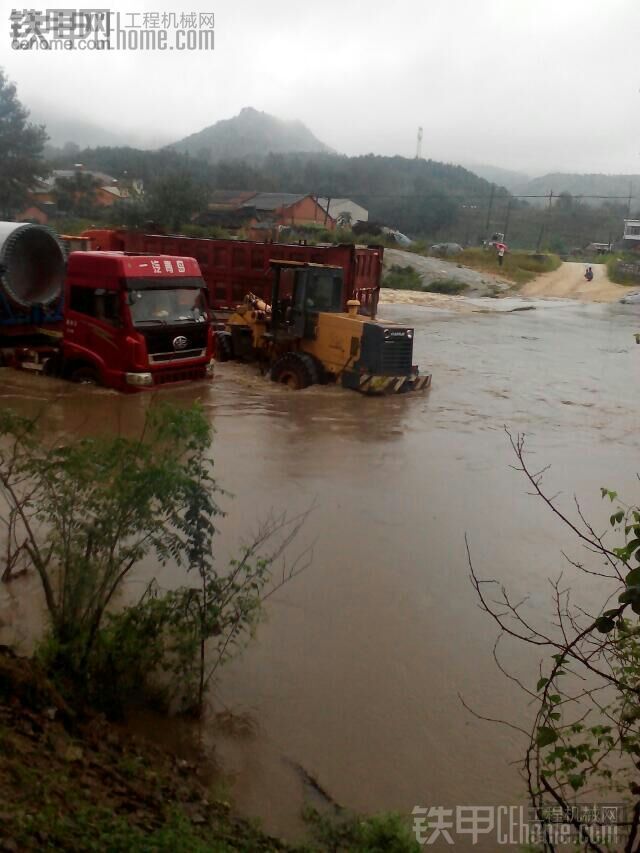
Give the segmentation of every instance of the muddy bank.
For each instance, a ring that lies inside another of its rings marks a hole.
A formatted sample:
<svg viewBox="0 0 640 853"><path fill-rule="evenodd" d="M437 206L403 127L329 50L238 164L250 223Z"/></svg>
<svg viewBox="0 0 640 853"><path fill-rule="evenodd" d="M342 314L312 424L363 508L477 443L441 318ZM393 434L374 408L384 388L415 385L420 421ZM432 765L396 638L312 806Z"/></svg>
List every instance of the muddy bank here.
<svg viewBox="0 0 640 853"><path fill-rule="evenodd" d="M85 716L79 720L35 664L0 648L0 849L9 853L47 849L70 850L154 850L245 851L294 851L292 847L264 834L233 815L228 804L216 798L208 782L209 770L203 765L181 759L106 722L101 716Z"/></svg>

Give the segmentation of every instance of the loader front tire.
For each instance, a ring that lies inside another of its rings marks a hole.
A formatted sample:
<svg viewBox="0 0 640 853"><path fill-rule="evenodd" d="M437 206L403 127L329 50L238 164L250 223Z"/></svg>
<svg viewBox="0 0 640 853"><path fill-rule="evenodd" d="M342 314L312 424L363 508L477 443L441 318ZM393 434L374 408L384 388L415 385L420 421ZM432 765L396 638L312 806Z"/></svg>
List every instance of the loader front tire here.
<svg viewBox="0 0 640 853"><path fill-rule="evenodd" d="M271 370L271 377L273 381L286 385L293 390L300 390L318 382L319 378L318 366L314 358L306 353L287 353L276 361Z"/></svg>

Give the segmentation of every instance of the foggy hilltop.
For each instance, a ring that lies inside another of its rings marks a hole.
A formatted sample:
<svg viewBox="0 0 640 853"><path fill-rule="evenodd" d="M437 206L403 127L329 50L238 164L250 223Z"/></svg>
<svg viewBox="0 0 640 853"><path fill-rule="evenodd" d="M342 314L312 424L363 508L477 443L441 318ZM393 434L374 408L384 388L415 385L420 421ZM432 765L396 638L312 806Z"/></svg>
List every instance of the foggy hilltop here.
<svg viewBox="0 0 640 853"><path fill-rule="evenodd" d="M332 152L331 148L320 140L300 121L285 121L250 107L245 107L233 118L219 121L172 144L173 149L213 162L225 159L255 159L270 153L307 153Z"/></svg>

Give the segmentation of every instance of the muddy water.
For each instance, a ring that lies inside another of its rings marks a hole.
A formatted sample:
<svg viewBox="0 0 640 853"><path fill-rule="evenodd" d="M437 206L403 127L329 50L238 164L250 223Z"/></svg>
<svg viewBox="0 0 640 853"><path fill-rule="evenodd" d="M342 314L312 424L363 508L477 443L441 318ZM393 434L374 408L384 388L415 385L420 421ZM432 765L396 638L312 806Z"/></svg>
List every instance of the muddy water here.
<svg viewBox="0 0 640 853"><path fill-rule="evenodd" d="M478 313L463 314L407 305L384 305L385 317L416 326L416 360L433 371L434 385L428 396L370 399L329 387L294 393L268 383L241 365L220 365L215 384L168 391L161 396L184 404L201 397L216 429L214 449L218 479L232 495L219 544L221 559L232 552L241 535L272 510L314 508L297 547L313 546L313 566L273 598L257 641L225 672L212 697L216 705L249 715L256 732L250 738L224 734L211 724L204 739L215 746L239 808L262 817L267 829L295 836L300 829L298 811L308 790L299 767L313 776L338 804L365 811L394 808L409 812L414 805L515 804L525 801L515 766L521 746L514 732L476 720L461 706L460 695L486 716L526 720L527 706L519 692L497 672L491 656L495 627L479 610L469 583L464 537L466 532L478 574L503 579L517 598L527 596L527 616L545 621L549 596L548 577L573 577L559 551L585 556L564 529L528 493L522 477L510 468L514 460L503 427L525 432L537 466L551 465L547 486L569 510L574 492L591 518L605 520L598 489L605 484L637 499L640 352L631 335L640 329L639 309L553 301L529 303L537 310L510 313L485 309L521 307L519 302L477 301ZM139 428L150 397L129 397L1 372L2 404L42 412L52 429L69 435ZM0 642L16 631L26 642L39 604L28 579L0 604ZM535 678L535 663L526 650L505 646L502 660L522 676ZM584 606L598 600L598 590L580 581L576 591Z"/></svg>

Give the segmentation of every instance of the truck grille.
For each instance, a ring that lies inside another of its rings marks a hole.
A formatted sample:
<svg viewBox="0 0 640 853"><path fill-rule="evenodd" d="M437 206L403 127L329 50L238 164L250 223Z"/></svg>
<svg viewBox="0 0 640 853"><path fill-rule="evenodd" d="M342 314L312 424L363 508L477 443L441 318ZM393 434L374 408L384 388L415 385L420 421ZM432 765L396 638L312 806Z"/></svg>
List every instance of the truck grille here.
<svg viewBox="0 0 640 853"><path fill-rule="evenodd" d="M410 370L412 365L412 353L413 343L412 339L405 337L385 340L382 345L381 373L386 374L392 374L397 373L401 375Z"/></svg>
<svg viewBox="0 0 640 853"><path fill-rule="evenodd" d="M149 329L139 327L138 330L145 336L148 355L162 355L174 352L173 341L176 337L185 337L188 343L184 350L205 349L207 344L208 324L182 324L175 326L164 327ZM176 352L185 352L181 350Z"/></svg>
<svg viewBox="0 0 640 853"><path fill-rule="evenodd" d="M168 352L166 353L157 353L153 355L149 355L149 362L153 364L158 363L170 363L186 359L203 358L207 350L203 349L188 349L190 350Z"/></svg>

